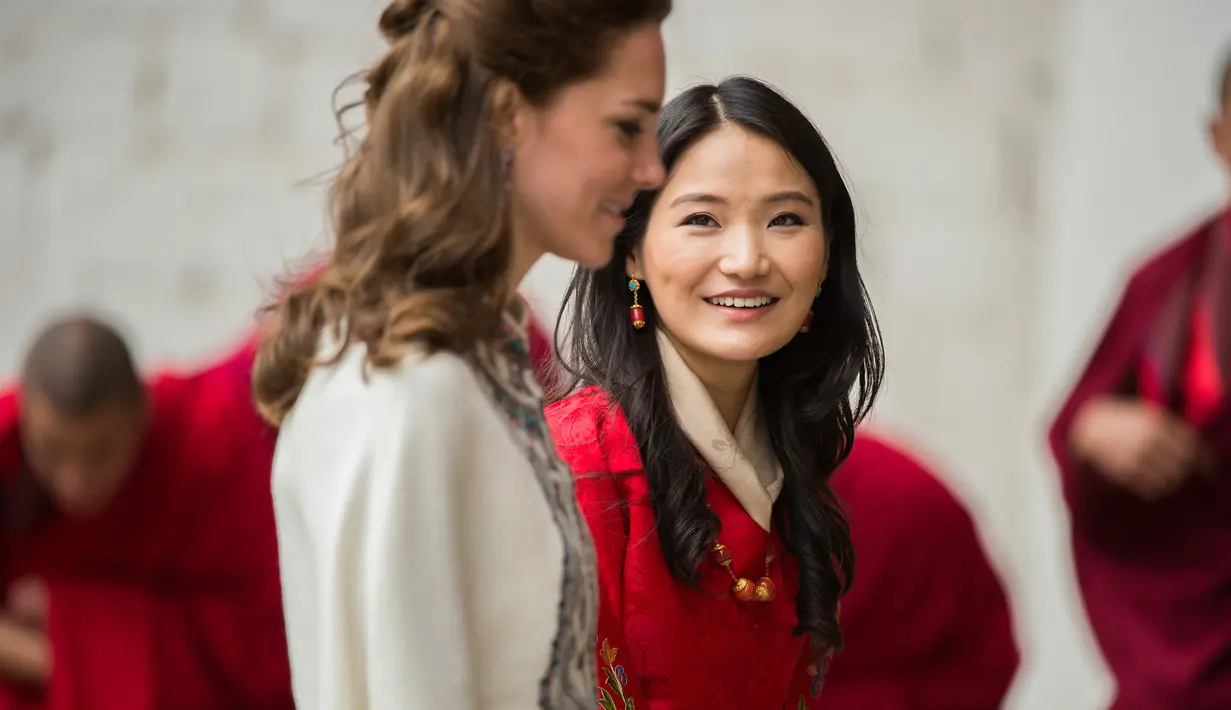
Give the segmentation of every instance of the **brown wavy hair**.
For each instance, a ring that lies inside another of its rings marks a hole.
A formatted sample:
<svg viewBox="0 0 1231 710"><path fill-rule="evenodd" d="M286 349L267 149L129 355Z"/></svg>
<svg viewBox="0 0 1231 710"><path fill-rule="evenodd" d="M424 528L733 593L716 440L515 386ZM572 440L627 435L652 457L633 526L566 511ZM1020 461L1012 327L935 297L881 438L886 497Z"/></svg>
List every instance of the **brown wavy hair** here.
<svg viewBox="0 0 1231 710"><path fill-rule="evenodd" d="M309 278L294 275L282 284L280 297L267 306L253 378L254 399L263 416L277 426L294 404L314 364L337 362L348 343L365 343L370 367L395 365L412 339L429 349L464 353L498 331L502 309L514 295L509 280L511 245L498 127L512 106L513 86L533 105L546 106L563 88L601 73L618 38L641 25L662 21L670 12L672 0L395 0L382 12L379 27L390 48L364 76L367 88L359 105L365 108L366 132L340 169L330 195L336 245L326 265ZM323 361L316 351L323 328L343 347Z"/></svg>

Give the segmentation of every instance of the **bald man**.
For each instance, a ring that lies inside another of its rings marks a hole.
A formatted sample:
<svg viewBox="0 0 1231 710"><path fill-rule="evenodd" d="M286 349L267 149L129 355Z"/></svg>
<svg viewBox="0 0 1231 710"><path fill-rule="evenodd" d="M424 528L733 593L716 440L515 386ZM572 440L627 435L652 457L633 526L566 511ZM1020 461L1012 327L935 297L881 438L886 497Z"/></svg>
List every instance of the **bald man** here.
<svg viewBox="0 0 1231 710"><path fill-rule="evenodd" d="M57 321L39 335L25 359L20 386L0 395L0 575L8 600L0 619L0 710L131 710L291 708L269 475L275 437L254 412L249 398L250 346L199 372L163 374L143 383L123 338L106 324L87 316Z"/></svg>

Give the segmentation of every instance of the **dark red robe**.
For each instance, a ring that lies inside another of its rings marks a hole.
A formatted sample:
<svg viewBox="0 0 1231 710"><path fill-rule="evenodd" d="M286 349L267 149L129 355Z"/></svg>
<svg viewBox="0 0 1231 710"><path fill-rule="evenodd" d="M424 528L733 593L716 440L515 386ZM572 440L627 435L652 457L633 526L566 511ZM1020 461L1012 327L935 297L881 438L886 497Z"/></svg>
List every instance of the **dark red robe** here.
<svg viewBox="0 0 1231 710"><path fill-rule="evenodd" d="M1231 343L1227 264L1210 258L1220 248L1231 249L1225 226L1231 218L1224 214L1205 223L1141 267L1129 281L1121 301L1094 354L1050 430L1050 445L1061 473L1063 491L1070 510L1076 571L1089 619L1119 688L1114 710L1224 710L1231 707L1231 423L1225 393L1210 392L1211 383L1228 381ZM1109 394L1137 396L1158 401L1191 421L1219 460L1213 479L1192 480L1167 499L1152 504L1141 501L1074 458L1067 442L1076 413L1093 397ZM1222 269L1221 287L1209 289L1196 288L1212 268ZM1211 318L1208 337L1190 326L1204 315ZM1210 378L1210 362L1221 376Z"/></svg>
<svg viewBox="0 0 1231 710"><path fill-rule="evenodd" d="M832 485L847 511L857 563L854 585L842 602L841 623L847 648L833 659L821 698L824 710L993 710L1000 707L1018 667L1019 660L1006 593L985 554L970 516L959 502L934 475L894 446L863 431L858 432L851 456L833 476Z"/></svg>
<svg viewBox="0 0 1231 710"><path fill-rule="evenodd" d="M293 707L282 611L270 478L275 433L259 420L250 403L251 348L246 346L218 365L194 375L162 374L150 386L154 416L145 446L134 472L105 512L87 520L58 517L24 466L18 436L18 391L0 396L0 479L5 503L2 570L5 586L30 575L44 580L49 594L47 629L53 656L51 681L41 694L0 686L0 710L285 710Z"/></svg>
<svg viewBox="0 0 1231 710"><path fill-rule="evenodd" d="M707 500L723 523L719 540L731 550L735 574L755 579L764 574L766 545L772 543L777 554L768 571L777 588L777 598L767 603L738 603L730 597L731 578L716 564L702 565L699 589L677 581L670 574L663 559L652 508L648 504L648 485L638 448L623 414L598 389L590 388L547 408L547 419L561 456L577 476L577 496L594 538L599 566L600 602L597 647L600 686L610 697L610 710L664 710L722 709L793 710L827 707L824 697L814 701L808 667L812 660L807 639L791 633L797 622L795 603L798 581L794 559L786 552L776 532L762 530L715 475L707 479Z"/></svg>

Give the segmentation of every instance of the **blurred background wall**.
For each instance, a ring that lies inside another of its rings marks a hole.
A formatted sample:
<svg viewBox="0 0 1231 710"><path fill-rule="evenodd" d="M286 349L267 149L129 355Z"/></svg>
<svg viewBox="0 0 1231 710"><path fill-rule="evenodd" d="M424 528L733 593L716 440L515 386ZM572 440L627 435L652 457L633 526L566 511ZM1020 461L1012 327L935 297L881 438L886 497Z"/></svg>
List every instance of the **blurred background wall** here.
<svg viewBox="0 0 1231 710"><path fill-rule="evenodd" d="M1086 354L1130 264L1227 194L1203 143L1218 51L1231 37L1231 4L1223 0L760 0L679 0L667 28L672 92L695 82L745 72L770 80L805 107L829 139L850 178L862 217L864 269L883 324L888 352L888 385L872 424L914 443L970 505L1012 592L1027 658L1011 708L1099 708L1108 687L1072 585L1063 508L1042 444L1044 424ZM143 360L150 366L204 358L238 339L281 267L327 245L320 176L338 163L329 95L337 83L378 56L376 0L0 0L0 376L14 372L31 329L58 308L87 303L125 322ZM544 317L553 318L570 267L547 260L533 272L525 288Z"/></svg>

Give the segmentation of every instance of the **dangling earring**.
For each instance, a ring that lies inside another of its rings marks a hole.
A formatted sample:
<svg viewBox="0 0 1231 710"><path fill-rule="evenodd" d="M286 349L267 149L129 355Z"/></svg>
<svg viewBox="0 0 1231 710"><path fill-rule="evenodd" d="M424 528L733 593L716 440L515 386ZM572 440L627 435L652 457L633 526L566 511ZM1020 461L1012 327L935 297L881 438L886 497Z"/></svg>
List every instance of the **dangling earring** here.
<svg viewBox="0 0 1231 710"><path fill-rule="evenodd" d="M511 165L513 158L513 148L504 148L500 154L500 162L502 174L507 174Z"/></svg>
<svg viewBox="0 0 1231 710"><path fill-rule="evenodd" d="M645 326L644 311L638 300L638 293L641 285L637 279L630 279L628 283L628 287L633 296L633 302L630 308L630 320L634 329L640 329Z"/></svg>
<svg viewBox="0 0 1231 710"><path fill-rule="evenodd" d="M813 312L810 310L805 316L804 320L799 330L800 333L809 333L813 317ZM822 291L822 286L818 284L818 287L815 298L820 298Z"/></svg>

